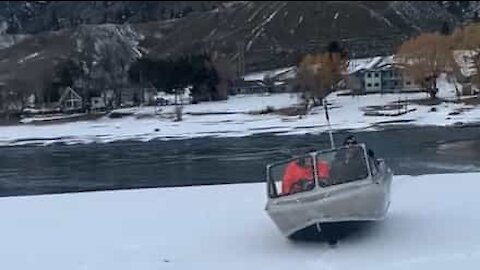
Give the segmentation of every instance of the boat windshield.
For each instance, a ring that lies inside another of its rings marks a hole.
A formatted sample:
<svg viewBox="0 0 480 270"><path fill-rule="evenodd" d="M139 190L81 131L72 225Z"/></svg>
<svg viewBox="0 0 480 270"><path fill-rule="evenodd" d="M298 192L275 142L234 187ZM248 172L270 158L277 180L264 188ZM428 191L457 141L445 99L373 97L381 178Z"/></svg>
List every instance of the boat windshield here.
<svg viewBox="0 0 480 270"><path fill-rule="evenodd" d="M368 168L365 156L365 152L362 146L358 145L358 146L343 147L330 152L321 152L316 155L318 178L318 186L324 187L346 183L367 178L369 175Z"/></svg>
<svg viewBox="0 0 480 270"><path fill-rule="evenodd" d="M360 145L351 146L319 152L314 155L308 155L282 162L275 163L269 167L268 174L268 188L270 197L279 197L312 190L317 185L321 187L326 187L350 182L367 178L369 174L364 148Z"/></svg>

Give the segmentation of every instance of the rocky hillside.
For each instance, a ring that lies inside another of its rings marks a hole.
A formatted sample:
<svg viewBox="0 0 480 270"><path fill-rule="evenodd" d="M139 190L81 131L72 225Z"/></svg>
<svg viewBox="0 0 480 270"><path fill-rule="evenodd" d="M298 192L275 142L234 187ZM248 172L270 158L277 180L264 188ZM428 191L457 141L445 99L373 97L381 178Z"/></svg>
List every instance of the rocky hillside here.
<svg viewBox="0 0 480 270"><path fill-rule="evenodd" d="M126 84L128 67L138 57L157 58L175 57L188 53L204 51L218 51L227 55L232 64L244 63L245 69L251 71L295 64L303 54L324 49L329 42L336 40L344 46L352 57L359 57L392 53L402 40L421 31L436 31L447 25L450 29L467 20L475 19L478 15L480 4L476 1L465 2L455 1L332 1L316 2L264 1L260 2L246 1L227 2L223 1L164 1L160 2L108 1L59 2L53 1L0 1L0 82L7 86L16 85L15 89L41 88L59 77L73 77L69 74L60 74L64 65L74 64L83 70L83 83L90 80L90 87L112 87L116 84Z"/></svg>
<svg viewBox="0 0 480 270"><path fill-rule="evenodd" d="M254 70L295 63L304 53L323 49L330 41L338 40L345 46L353 57L390 53L404 39L421 31L441 30L443 24L447 24L450 28L467 19L472 10L478 6L471 2L464 12L451 12L446 3L403 1L365 1L295 2L284 1L268 2L247 2L224 3L220 8L207 12L192 14L184 18L166 22L152 22L135 27L147 37L143 44L150 49L150 54L156 57L165 57L201 49L216 49L230 54L233 59L238 59L239 55L245 54L247 69Z"/></svg>
<svg viewBox="0 0 480 270"><path fill-rule="evenodd" d="M33 34L41 32L69 28L84 24L99 24L110 23L117 24L164 20L183 17L191 13L209 11L222 3L215 1L102 1L2 1L0 4L0 20L8 24L7 32L13 34Z"/></svg>
<svg viewBox="0 0 480 270"><path fill-rule="evenodd" d="M66 1L0 1L0 31L4 34L0 38L0 48L11 45L26 35L45 35L45 32L63 29L73 29L80 25L119 24L132 24L137 31L145 36L141 45L148 51L150 57L166 57L204 49L215 49L228 53L233 60L238 59L240 54L245 56L247 69L250 70L294 63L301 54L323 48L331 40L341 40L353 56L361 56L389 53L405 38L419 31L439 30L445 22L450 28L463 21L478 16L479 5L477 1L336 1L314 2L265 1L261 2L241 1L232 2L220 1L87 1L70 2Z"/></svg>

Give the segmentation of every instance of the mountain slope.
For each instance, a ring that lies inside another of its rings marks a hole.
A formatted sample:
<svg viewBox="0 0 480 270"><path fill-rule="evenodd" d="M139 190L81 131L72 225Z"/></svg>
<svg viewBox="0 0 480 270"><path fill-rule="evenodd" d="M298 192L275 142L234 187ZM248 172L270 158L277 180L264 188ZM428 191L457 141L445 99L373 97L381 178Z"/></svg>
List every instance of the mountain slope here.
<svg viewBox="0 0 480 270"><path fill-rule="evenodd" d="M109 61L115 69L128 69L129 63L141 55L150 58L176 57L184 54L205 51L217 51L227 54L232 64L245 64L247 72L296 64L303 54L322 50L332 41L340 41L352 57L390 54L405 39L422 31L440 30L445 23L451 28L476 15L480 5L475 1L463 3L457 1L327 1L323 2L293 1L238 1L234 2L216 1L195 2L191 1L137 2L93 1L67 2L45 1L25 1L19 2L7 1L0 4L0 70L4 71L0 77L0 82L21 78L27 69L32 77L39 76L36 72L51 74L53 69L42 69L43 65L49 66L58 58L67 59L74 56L77 44L73 40L85 29L105 44L123 42L120 50L104 48L100 54L110 58L123 58L127 61ZM36 65L33 56L29 61L19 62L20 58L35 55L44 63ZM84 58L93 59L88 53L99 53L90 50L81 54ZM38 56L43 47L48 51L47 55ZM136 57L131 57L130 52L135 52ZM105 28L117 29L105 32ZM9 61L18 54L18 59ZM80 40L87 36L80 34ZM122 51L128 54L124 58Z"/></svg>
<svg viewBox="0 0 480 270"><path fill-rule="evenodd" d="M174 21L149 23L137 26L137 29L146 36L145 44L151 51L150 55L157 57L167 57L193 51L214 49L229 53L233 59L237 59L243 48L249 69L258 69L295 63L302 54L324 49L328 43L334 40L341 41L353 57L390 53L405 38L421 31L440 30L444 22L453 27L463 19L452 14L444 7L433 2L393 1L380 1L376 2L362 1L293 2L287 1L274 1L272 2L243 2L235 3L207 12L191 15Z"/></svg>

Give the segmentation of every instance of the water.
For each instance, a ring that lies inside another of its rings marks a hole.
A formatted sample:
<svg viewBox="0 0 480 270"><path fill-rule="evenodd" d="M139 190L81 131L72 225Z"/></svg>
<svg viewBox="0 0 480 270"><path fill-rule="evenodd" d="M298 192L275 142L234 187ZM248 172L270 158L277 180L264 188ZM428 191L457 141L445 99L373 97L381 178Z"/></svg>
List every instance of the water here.
<svg viewBox="0 0 480 270"><path fill-rule="evenodd" d="M306 135L284 136L265 135L240 138L206 138L176 141L153 141L148 143L128 141L105 144L33 146L0 147L0 196L26 195L52 193L137 188L256 182L263 182L265 175L265 167L267 163L288 158L293 154L300 154L311 149L329 148L328 134L321 135ZM396 174L408 174L413 175L437 173L469 172L480 171L480 127L451 128L434 127L424 128L404 127L376 132L362 132L356 134L359 141L366 142L375 152L377 156L384 158ZM345 134L341 133L335 135L336 142L341 142Z"/></svg>

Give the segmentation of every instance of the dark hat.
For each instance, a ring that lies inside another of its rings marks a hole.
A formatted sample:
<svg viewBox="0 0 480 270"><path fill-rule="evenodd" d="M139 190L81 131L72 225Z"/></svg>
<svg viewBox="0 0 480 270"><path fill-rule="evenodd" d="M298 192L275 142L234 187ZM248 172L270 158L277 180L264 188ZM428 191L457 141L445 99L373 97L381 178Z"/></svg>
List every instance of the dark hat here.
<svg viewBox="0 0 480 270"><path fill-rule="evenodd" d="M353 135L349 135L344 139L344 143L342 144L346 145L351 143L353 144L357 144L357 141L355 136Z"/></svg>

